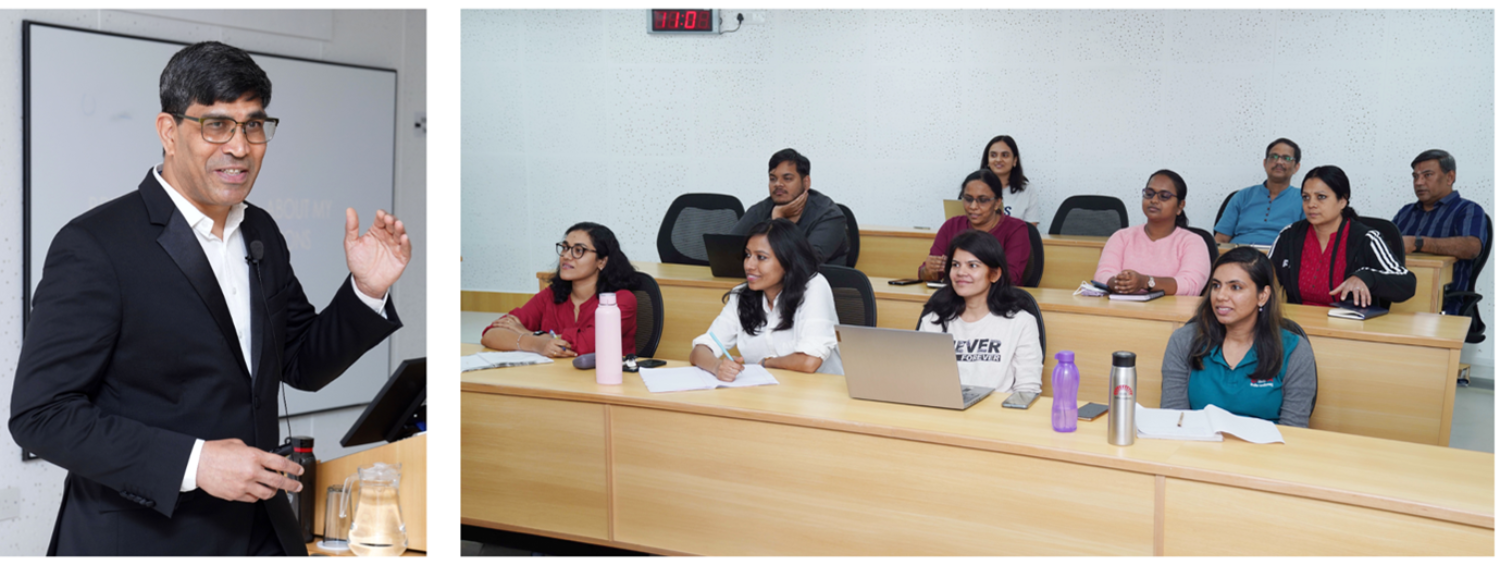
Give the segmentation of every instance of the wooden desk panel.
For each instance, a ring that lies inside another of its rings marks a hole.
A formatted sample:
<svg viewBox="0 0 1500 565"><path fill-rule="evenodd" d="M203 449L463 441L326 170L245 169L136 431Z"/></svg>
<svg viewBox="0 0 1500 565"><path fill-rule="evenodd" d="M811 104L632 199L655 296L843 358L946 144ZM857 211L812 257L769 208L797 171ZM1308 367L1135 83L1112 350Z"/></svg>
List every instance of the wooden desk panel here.
<svg viewBox="0 0 1500 565"><path fill-rule="evenodd" d="M1312 338L1320 376L1319 401L1311 425L1320 429L1447 445L1459 355L1468 325L1467 318L1429 314L1392 314L1364 322L1327 317L1325 308L1289 304L1284 309L1288 318L1297 321ZM1171 296L1144 303L1072 295L1071 289L1026 289L1038 302L1049 339L1043 378L1045 390L1050 392L1050 376L1056 351L1073 350L1082 376L1080 400L1104 402L1112 352L1123 350L1137 353L1138 395L1144 406L1159 406L1161 360L1172 331L1192 318L1200 298ZM636 268L657 278L666 304L664 336L658 349L662 358L685 358L691 350L691 340L706 330L722 308L722 294L741 281L710 276L707 267L639 262ZM923 285L891 286L888 278L872 277L879 327L914 330L923 305L934 291ZM1370 387L1371 382L1382 382L1390 386Z"/></svg>
<svg viewBox="0 0 1500 565"><path fill-rule="evenodd" d="M1153 476L999 453L793 426L634 408L613 408L611 424L616 499L616 539L626 543L712 555L1151 555L1154 510Z"/></svg>
<svg viewBox="0 0 1500 565"><path fill-rule="evenodd" d="M915 266L925 258L936 235L936 229L903 228L884 226L861 226L861 252L858 268L870 277L907 278L915 276ZM1091 279L1108 238L1100 236L1066 236L1042 234L1045 263L1040 287L1073 290L1083 281ZM1451 281L1454 258L1414 252L1406 256L1406 266L1417 276L1418 286L1412 299L1392 305L1392 312L1440 312L1442 303L1442 288ZM1219 248L1221 254L1235 246L1222 243Z"/></svg>
<svg viewBox="0 0 1500 565"><path fill-rule="evenodd" d="M1432 519L1286 495L1240 489L1167 478L1164 553L1170 556L1260 555L1269 556L1373 556L1492 555L1494 550L1494 529L1454 524ZM1298 516L1319 516L1316 521L1297 520ZM1295 520L1297 527L1288 527Z"/></svg>
<svg viewBox="0 0 1500 565"><path fill-rule="evenodd" d="M608 514L604 409L598 404L462 392L461 515L489 523L524 526L545 531L599 539L608 538Z"/></svg>
<svg viewBox="0 0 1500 565"><path fill-rule="evenodd" d="M1492 555L1494 455L1282 426L1288 444L1255 445L1228 438L1223 443L1140 440L1130 448L1107 445L1104 421L1081 422L1075 434L1050 431L1050 398L1039 401L1030 411L1008 410L989 399L963 412L848 399L841 378L773 370L781 385L666 394L650 394L634 374L619 386L597 386L590 372L556 364L463 373L465 459L470 445L488 445L496 439L467 425L472 416L511 421L500 430L530 439L532 450L552 450L550 434L526 431L554 427L530 412L469 410L475 397L496 396L601 406L609 416L601 430L612 454L596 492L611 489L612 534L601 537L554 533L531 523L497 523L473 517L468 485L525 482L506 473L548 474L547 466L568 474L575 464L541 456L528 467L480 466L465 469L464 523L661 553L768 554L929 554L936 553L1003 554L1018 549L1009 536L1024 536L1035 553L1139 553L1144 546L1159 554L1258 554L1267 539L1297 538L1276 551L1283 554L1452 553ZM1110 511L1074 515L1057 500L1087 500L1110 506ZM1130 518L1125 528L1075 525L1122 513ZM1142 494L1153 500L1150 530L1139 529ZM1419 537L1389 535L1372 546L1367 532L1394 532L1397 527L1419 532ZM1091 536L1080 547L1055 536L1074 531ZM1244 520L1203 529L1225 511ZM954 485L972 485L975 490L961 494ZM984 535L953 539L955 532ZM1286 533L1316 531L1316 537Z"/></svg>

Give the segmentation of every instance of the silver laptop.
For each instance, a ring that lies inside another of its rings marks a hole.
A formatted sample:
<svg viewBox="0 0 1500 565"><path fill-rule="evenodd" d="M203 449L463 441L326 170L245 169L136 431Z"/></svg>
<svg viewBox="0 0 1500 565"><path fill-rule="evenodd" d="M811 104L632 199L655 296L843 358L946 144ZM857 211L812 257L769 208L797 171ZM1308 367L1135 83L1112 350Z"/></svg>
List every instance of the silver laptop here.
<svg viewBox="0 0 1500 565"><path fill-rule="evenodd" d="M964 410L994 392L993 388L962 385L955 356L955 343L951 334L842 325L837 325L836 329L843 366L849 393L851 398Z"/></svg>

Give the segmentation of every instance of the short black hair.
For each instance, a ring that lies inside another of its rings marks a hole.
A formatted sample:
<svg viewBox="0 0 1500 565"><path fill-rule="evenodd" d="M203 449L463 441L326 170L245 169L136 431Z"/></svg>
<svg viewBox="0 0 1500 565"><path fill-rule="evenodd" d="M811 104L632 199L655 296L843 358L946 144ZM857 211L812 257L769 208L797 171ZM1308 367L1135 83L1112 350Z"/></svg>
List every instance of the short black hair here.
<svg viewBox="0 0 1500 565"><path fill-rule="evenodd" d="M768 171L774 170L782 163L788 161L793 162L796 169L801 176L808 176L810 173L810 160L792 148L786 148L775 153L770 159Z"/></svg>
<svg viewBox="0 0 1500 565"><path fill-rule="evenodd" d="M160 75L159 90L162 113L182 114L193 104L211 105L218 102L233 102L247 95L260 102L263 107L268 107L271 100L271 82L266 74L244 50L215 41L208 41L187 46L174 54Z"/></svg>
<svg viewBox="0 0 1500 565"><path fill-rule="evenodd" d="M1446 151L1438 149L1431 149L1421 153L1412 161L1411 166L1414 169L1418 163L1435 159L1439 161L1439 165L1443 173L1448 173L1456 170L1456 161L1454 157Z"/></svg>
<svg viewBox="0 0 1500 565"><path fill-rule="evenodd" d="M1350 202L1352 195L1351 184L1346 174L1341 168L1331 165L1318 166L1306 173L1303 183L1303 190L1306 190L1307 179L1318 179L1327 186L1334 194L1336 198ZM1347 205L1341 214L1344 219L1352 219L1358 216L1352 205Z"/></svg>
<svg viewBox="0 0 1500 565"><path fill-rule="evenodd" d="M1294 162L1300 163L1302 155L1300 148L1296 143L1289 139L1285 138L1278 138L1269 144L1266 149L1265 157L1269 159L1272 149L1275 145L1285 143L1293 148L1293 152Z"/></svg>

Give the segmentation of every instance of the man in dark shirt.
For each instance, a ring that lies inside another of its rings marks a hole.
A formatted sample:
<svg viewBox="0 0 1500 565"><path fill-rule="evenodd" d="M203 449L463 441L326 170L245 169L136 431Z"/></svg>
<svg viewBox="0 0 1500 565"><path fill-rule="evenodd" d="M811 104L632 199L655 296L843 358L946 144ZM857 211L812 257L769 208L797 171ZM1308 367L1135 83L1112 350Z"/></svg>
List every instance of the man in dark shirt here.
<svg viewBox="0 0 1500 565"><path fill-rule="evenodd" d="M769 197L750 207L732 230L732 234L745 235L758 223L779 218L786 218L795 224L818 253L822 263L844 266L849 245L845 216L835 202L829 197L810 188L810 161L794 149L788 148L774 153L769 162Z"/></svg>
<svg viewBox="0 0 1500 565"><path fill-rule="evenodd" d="M1456 178L1456 161L1447 151L1433 149L1421 153L1412 163L1413 186L1418 202L1406 205L1395 216L1394 223L1403 235L1406 254L1417 252L1456 257L1450 290L1471 292L1470 283L1475 261L1481 252L1486 238L1486 219L1484 210L1478 204L1462 198L1453 188ZM1444 313L1460 314L1461 300L1449 299L1443 306Z"/></svg>

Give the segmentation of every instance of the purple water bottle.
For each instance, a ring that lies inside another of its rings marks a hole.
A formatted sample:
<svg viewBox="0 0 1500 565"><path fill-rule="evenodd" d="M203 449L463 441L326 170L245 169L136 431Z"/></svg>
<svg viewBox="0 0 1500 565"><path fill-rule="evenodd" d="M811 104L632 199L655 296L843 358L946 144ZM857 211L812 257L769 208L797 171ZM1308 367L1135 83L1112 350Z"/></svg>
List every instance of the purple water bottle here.
<svg viewBox="0 0 1500 565"><path fill-rule="evenodd" d="M1079 385L1079 373L1074 361L1074 353L1070 351L1060 351L1055 356L1058 361L1052 375L1053 404L1052 411L1052 426L1056 432L1070 433L1077 430L1077 397Z"/></svg>

